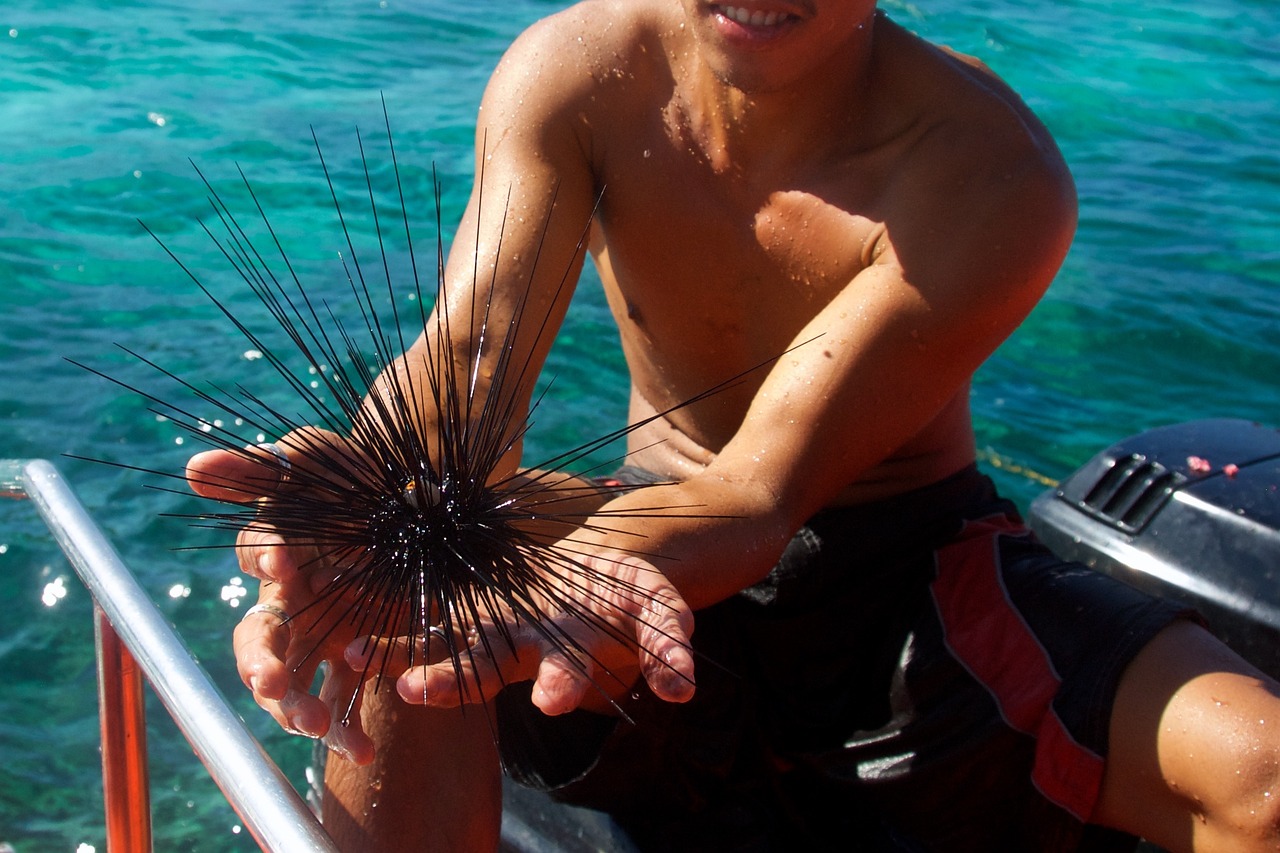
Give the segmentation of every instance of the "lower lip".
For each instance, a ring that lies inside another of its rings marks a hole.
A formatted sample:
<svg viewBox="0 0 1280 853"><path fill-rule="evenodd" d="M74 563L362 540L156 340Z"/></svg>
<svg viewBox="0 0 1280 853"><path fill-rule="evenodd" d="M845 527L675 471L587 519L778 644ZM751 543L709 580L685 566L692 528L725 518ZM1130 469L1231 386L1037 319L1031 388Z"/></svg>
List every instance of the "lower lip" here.
<svg viewBox="0 0 1280 853"><path fill-rule="evenodd" d="M740 23L728 17L717 8L713 7L711 11L714 24L717 31L722 37L744 45L763 45L781 37L797 23L797 19L790 16L771 26L755 26Z"/></svg>

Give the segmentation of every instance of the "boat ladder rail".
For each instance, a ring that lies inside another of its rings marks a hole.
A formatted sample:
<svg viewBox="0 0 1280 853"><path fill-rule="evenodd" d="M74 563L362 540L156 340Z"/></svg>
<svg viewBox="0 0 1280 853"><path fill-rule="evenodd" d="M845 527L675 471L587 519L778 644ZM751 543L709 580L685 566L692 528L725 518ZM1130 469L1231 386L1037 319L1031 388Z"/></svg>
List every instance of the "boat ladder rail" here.
<svg viewBox="0 0 1280 853"><path fill-rule="evenodd" d="M94 600L95 635L108 853L151 853L152 836L142 680L144 676L212 778L262 850L272 853L321 853L338 850L308 806L257 741L141 586L53 464L44 459L0 459L0 496L31 500Z"/></svg>

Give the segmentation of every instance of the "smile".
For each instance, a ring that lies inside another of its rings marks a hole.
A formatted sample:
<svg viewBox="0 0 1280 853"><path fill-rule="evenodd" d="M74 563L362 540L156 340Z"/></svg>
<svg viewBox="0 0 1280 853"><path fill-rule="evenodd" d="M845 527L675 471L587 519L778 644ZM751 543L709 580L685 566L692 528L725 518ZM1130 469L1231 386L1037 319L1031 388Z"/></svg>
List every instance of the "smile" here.
<svg viewBox="0 0 1280 853"><path fill-rule="evenodd" d="M753 12L741 7L726 5L714 7L720 15L729 20L744 26L759 27L772 27L793 17L785 12L757 10Z"/></svg>

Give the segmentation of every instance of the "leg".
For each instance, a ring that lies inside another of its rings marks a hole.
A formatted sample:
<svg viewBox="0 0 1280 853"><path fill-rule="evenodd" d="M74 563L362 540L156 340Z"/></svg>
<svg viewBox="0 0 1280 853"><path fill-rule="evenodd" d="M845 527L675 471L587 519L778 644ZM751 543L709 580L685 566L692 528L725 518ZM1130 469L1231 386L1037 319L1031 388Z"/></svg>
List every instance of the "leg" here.
<svg viewBox="0 0 1280 853"><path fill-rule="evenodd" d="M1223 851L1280 850L1280 686L1265 677L1198 626L1178 622L1159 633L1130 664L1119 683L1110 728L1110 748L1100 798L1092 820L1137 834L1171 850Z"/></svg>
<svg viewBox="0 0 1280 853"><path fill-rule="evenodd" d="M323 824L342 850L363 852L403 850L481 851L498 849L501 814L501 776L492 734L482 707L445 711L406 704L386 688L365 698L363 713L365 728L378 746L374 763L361 767L332 755L326 764Z"/></svg>

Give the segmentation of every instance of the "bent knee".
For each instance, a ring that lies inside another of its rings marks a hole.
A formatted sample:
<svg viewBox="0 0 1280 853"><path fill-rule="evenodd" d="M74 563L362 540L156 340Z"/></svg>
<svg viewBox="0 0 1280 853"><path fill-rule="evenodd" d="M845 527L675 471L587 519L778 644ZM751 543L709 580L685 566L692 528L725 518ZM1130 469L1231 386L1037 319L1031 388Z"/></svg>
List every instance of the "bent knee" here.
<svg viewBox="0 0 1280 853"><path fill-rule="evenodd" d="M1191 796L1196 821L1196 850L1280 850L1280 687L1247 667L1199 675L1175 695L1166 711L1159 740L1160 763L1173 791Z"/></svg>
<svg viewBox="0 0 1280 853"><path fill-rule="evenodd" d="M1236 851L1280 851L1280 744L1274 736L1264 742L1246 737L1243 743L1228 745L1222 758L1225 763L1234 765L1236 784L1215 797L1212 808L1203 816L1207 845L1197 845L1197 849L1216 849ZM1271 722L1272 734L1280 736L1280 718ZM1259 727L1267 724L1259 720Z"/></svg>
<svg viewBox="0 0 1280 853"><path fill-rule="evenodd" d="M1276 713L1272 718L1230 710L1227 699L1214 700L1213 709L1181 716L1181 726L1190 727L1178 732L1179 723L1169 721L1161 735L1160 749L1163 780L1174 803L1167 814L1175 819L1161 828L1166 831L1174 827L1173 844L1165 834L1166 846L1174 850L1250 852L1255 851L1280 851L1280 698L1268 703ZM1175 761L1168 758L1173 752L1180 752ZM1253 701L1242 704L1257 707Z"/></svg>
<svg viewBox="0 0 1280 853"><path fill-rule="evenodd" d="M1112 718L1111 749L1098 815L1100 821L1144 836L1171 850L1280 850L1280 688L1200 628L1187 622L1166 627L1135 659L1122 679Z"/></svg>

